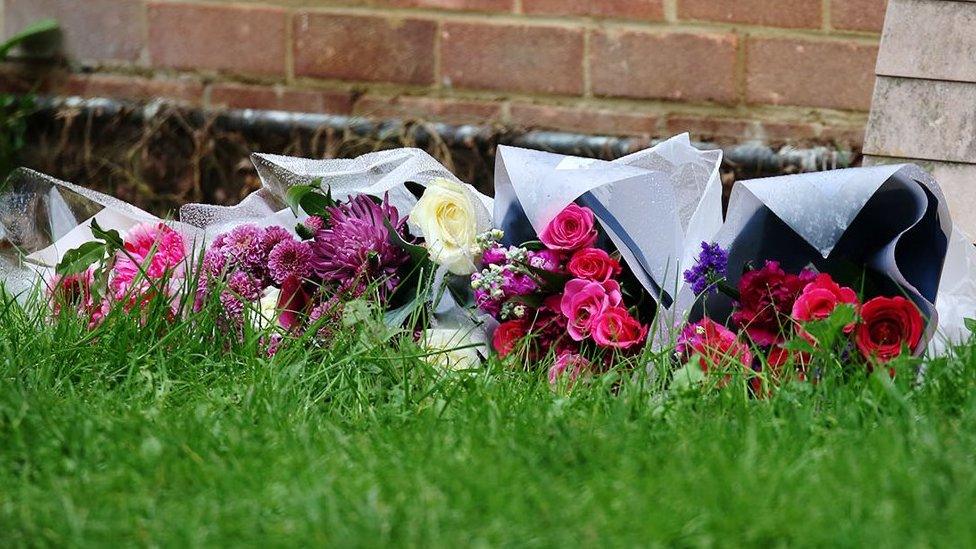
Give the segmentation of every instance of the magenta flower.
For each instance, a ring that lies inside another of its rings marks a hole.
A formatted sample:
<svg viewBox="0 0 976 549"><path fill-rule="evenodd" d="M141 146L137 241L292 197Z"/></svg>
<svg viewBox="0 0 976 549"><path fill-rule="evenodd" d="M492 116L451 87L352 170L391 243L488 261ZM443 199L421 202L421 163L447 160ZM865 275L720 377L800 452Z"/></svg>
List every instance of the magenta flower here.
<svg viewBox="0 0 976 549"><path fill-rule="evenodd" d="M337 282L345 286L358 285L381 282L380 290L383 294L393 291L399 282L397 270L408 261L409 257L406 251L392 243L386 224L386 220L401 237L406 237L405 218L400 218L397 210L385 198L382 204L376 204L370 196L358 195L346 203L329 208L329 227L318 231L312 244L313 257L312 268L323 280Z"/></svg>
<svg viewBox="0 0 976 549"><path fill-rule="evenodd" d="M501 288L507 298L517 296L529 295L538 289L538 285L531 275L507 270L502 271L502 281Z"/></svg>
<svg viewBox="0 0 976 549"><path fill-rule="evenodd" d="M245 303L254 302L260 299L263 289L259 281L255 280L253 277L242 271L235 271L228 276L226 289L220 294L220 301L228 315L232 317L239 317L243 312Z"/></svg>
<svg viewBox="0 0 976 549"><path fill-rule="evenodd" d="M571 338L575 341L582 341L589 337L597 318L610 308L619 306L622 300L619 284L612 280L602 283L578 279L574 279L567 282L560 303L560 311L569 321L567 330Z"/></svg>
<svg viewBox="0 0 976 549"><path fill-rule="evenodd" d="M312 247L309 243L295 240L290 237L286 240L280 241L270 252L268 259L268 268L271 278L275 283L280 285L290 278L294 278L298 280L305 280L311 272Z"/></svg>
<svg viewBox="0 0 976 549"><path fill-rule="evenodd" d="M558 356L555 362L548 372L548 377L549 381L552 386L558 386L562 378L567 379L567 388L571 388L580 377L588 372L592 371L594 367L592 363L580 354L569 351L563 351Z"/></svg>
<svg viewBox="0 0 976 549"><path fill-rule="evenodd" d="M117 252L109 285L115 299L122 300L130 293L137 278L143 279L141 286L149 286L144 279L159 280L167 273L179 277L185 257L184 240L180 234L162 223L144 223L135 226L128 232L124 240L124 251Z"/></svg>
<svg viewBox="0 0 976 549"><path fill-rule="evenodd" d="M253 224L244 224L233 229L219 240L214 242L214 246L222 249L226 256L238 266L252 274L264 278L266 255L263 241L265 234L265 230Z"/></svg>
<svg viewBox="0 0 976 549"><path fill-rule="evenodd" d="M528 262L532 267L544 270L550 272L560 272L561 255L558 251L547 249L528 253Z"/></svg>
<svg viewBox="0 0 976 549"><path fill-rule="evenodd" d="M281 242L292 240L294 239L291 233L286 229L280 226L271 226L264 229L264 233L262 236L261 242L264 253L269 253Z"/></svg>
<svg viewBox="0 0 976 549"><path fill-rule="evenodd" d="M501 265L507 262L508 259L507 254L507 249L496 243L483 252L482 259L482 263L485 265L489 265L496 264Z"/></svg>
<svg viewBox="0 0 976 549"><path fill-rule="evenodd" d="M324 223L322 218L317 216L310 216L302 223L306 228L313 233L316 233L324 227Z"/></svg>

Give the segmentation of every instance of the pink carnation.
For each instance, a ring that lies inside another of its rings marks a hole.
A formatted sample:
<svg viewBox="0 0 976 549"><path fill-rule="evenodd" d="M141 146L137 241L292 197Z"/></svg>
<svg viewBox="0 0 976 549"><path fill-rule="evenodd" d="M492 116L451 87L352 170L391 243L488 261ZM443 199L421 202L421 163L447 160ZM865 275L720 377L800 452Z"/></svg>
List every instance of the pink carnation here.
<svg viewBox="0 0 976 549"><path fill-rule="evenodd" d="M134 281L146 277L150 280L158 280L168 273L172 276L181 276L182 263L185 258L185 246L183 238L180 234L162 223L145 223L133 227L126 236L124 243L124 250L117 253L112 271L110 288L116 300L124 299L133 287Z"/></svg>

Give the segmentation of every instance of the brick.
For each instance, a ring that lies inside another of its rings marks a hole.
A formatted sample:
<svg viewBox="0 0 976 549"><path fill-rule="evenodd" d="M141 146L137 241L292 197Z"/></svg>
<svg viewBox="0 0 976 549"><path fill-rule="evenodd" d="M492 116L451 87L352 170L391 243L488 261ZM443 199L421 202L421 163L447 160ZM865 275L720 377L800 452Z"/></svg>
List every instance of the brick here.
<svg viewBox="0 0 976 549"><path fill-rule="evenodd" d="M352 96L348 91L328 91L288 88L280 86L262 86L231 83L219 83L211 86L209 100L211 106L235 109L247 109L274 110L317 113L347 114L351 112Z"/></svg>
<svg viewBox="0 0 976 549"><path fill-rule="evenodd" d="M57 91L61 94L88 97L103 97L144 101L160 98L193 104L200 104L203 92L203 86L199 81L184 79L152 79L119 75L94 74L90 75L71 75Z"/></svg>
<svg viewBox="0 0 976 549"><path fill-rule="evenodd" d="M316 13L299 13L294 20L294 55L295 71L298 75L351 80L390 82L409 84L431 84L434 80L434 46L436 35L436 23L428 20Z"/></svg>
<svg viewBox="0 0 976 549"><path fill-rule="evenodd" d="M664 13L663 0L523 0L523 12L527 14L561 15L570 16L587 16L609 18L660 21L664 19Z"/></svg>
<svg viewBox="0 0 976 549"><path fill-rule="evenodd" d="M686 19L749 24L790 28L819 28L822 24L822 7L821 0L777 0L773 2L766 0L678 0L678 18Z"/></svg>
<svg viewBox="0 0 976 549"><path fill-rule="evenodd" d="M836 29L872 32L880 32L883 27L887 4L887 0L831 0L831 26Z"/></svg>
<svg viewBox="0 0 976 549"><path fill-rule="evenodd" d="M63 49L71 57L82 60L109 60L138 61L144 45L144 32L145 26L144 7L141 0L85 0L81 1L59 0L6 0L4 15L5 35L9 36L21 30L29 24L45 18L54 18L60 23L63 35Z"/></svg>
<svg viewBox="0 0 976 549"><path fill-rule="evenodd" d="M445 23L442 35L441 54L443 85L464 88L580 95L583 91L583 30L558 27L468 23Z"/></svg>
<svg viewBox="0 0 976 549"><path fill-rule="evenodd" d="M869 108L875 78L874 67L878 49L875 45L854 42L832 41L811 41L782 38L757 38L749 40L747 47L747 99L750 103L806 106L865 111Z"/></svg>
<svg viewBox="0 0 976 549"><path fill-rule="evenodd" d="M517 127L536 129L535 128L609 135L642 135L655 136L659 134L659 119L656 115L586 107L574 107L517 103L510 106L511 124Z"/></svg>
<svg viewBox="0 0 976 549"><path fill-rule="evenodd" d="M10 63L0 63L0 93L12 93L16 94L31 93L49 93L68 77L61 68L53 67L46 63L42 64Z"/></svg>
<svg viewBox="0 0 976 549"><path fill-rule="evenodd" d="M402 8L420 8L439 9L457 11L505 12L512 12L515 8L515 4L514 0L383 0L379 3L386 6Z"/></svg>
<svg viewBox="0 0 976 549"><path fill-rule="evenodd" d="M693 140L720 143L732 143L744 140L753 133L754 122L748 120L711 117L700 117L685 115L673 115L667 118L666 126L668 134L674 135L686 132L690 133Z"/></svg>
<svg viewBox="0 0 976 549"><path fill-rule="evenodd" d="M712 101L731 104L736 99L735 80L736 52L739 40L732 34L651 33L636 31L599 31L592 36L589 60L593 94L606 96L668 99L690 101Z"/></svg>
<svg viewBox="0 0 976 549"><path fill-rule="evenodd" d="M829 126L825 127L818 140L820 142L825 142L833 144L837 149L858 151L862 150L866 132L866 128L865 124L846 126L847 125L836 126Z"/></svg>
<svg viewBox="0 0 976 549"><path fill-rule="evenodd" d="M245 73L282 75L285 71L287 12L278 8L230 5L225 6L151 2L149 6L149 48L152 65L159 67L186 69L210 69Z"/></svg>
<svg viewBox="0 0 976 549"><path fill-rule="evenodd" d="M463 124L482 124L497 121L500 117L500 104L496 102L404 96L390 98L371 96L364 96L355 103L355 114L375 118L390 118L432 120Z"/></svg>

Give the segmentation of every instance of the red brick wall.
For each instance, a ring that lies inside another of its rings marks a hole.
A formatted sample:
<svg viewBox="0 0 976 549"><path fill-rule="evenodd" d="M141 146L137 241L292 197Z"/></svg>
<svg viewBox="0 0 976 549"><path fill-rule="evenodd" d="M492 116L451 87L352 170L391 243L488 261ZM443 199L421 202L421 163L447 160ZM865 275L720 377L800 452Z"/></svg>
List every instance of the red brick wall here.
<svg viewBox="0 0 976 549"><path fill-rule="evenodd" d="M54 16L65 26L65 46L76 72L56 80L61 93L141 98L159 95L206 106L251 107L378 116L420 117L457 122L489 123L601 133L657 136L689 130L702 140L831 141L856 147L860 144L874 80L874 64L886 0L277 0L255 1L93 0L1 0L6 35L37 17Z"/></svg>

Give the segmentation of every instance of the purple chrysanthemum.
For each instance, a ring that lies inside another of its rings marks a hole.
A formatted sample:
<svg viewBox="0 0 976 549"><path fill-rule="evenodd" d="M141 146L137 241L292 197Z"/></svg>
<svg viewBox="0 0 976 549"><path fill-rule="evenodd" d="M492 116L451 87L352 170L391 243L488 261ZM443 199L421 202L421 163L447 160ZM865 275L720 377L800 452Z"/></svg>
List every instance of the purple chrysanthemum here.
<svg viewBox="0 0 976 549"><path fill-rule="evenodd" d="M313 255L312 266L314 272L324 280L347 285L355 281L359 284L381 282L381 292L393 291L399 282L398 269L407 262L409 257L406 251L390 242L390 236L385 224L386 219L400 236L405 236L405 218L401 219L397 210L385 198L382 204L376 204L370 196L358 195L346 203L329 208L329 227L318 231L312 244Z"/></svg>
<svg viewBox="0 0 976 549"><path fill-rule="evenodd" d="M341 302L334 295L333 297L316 305L309 313L309 326L314 326L318 328L315 335L320 340L330 340L341 322L342 310Z"/></svg>
<svg viewBox="0 0 976 549"><path fill-rule="evenodd" d="M237 265L254 275L261 277L265 271L266 256L262 241L265 234L265 230L253 224L246 224L237 227L227 233L222 243L221 250Z"/></svg>
<svg viewBox="0 0 976 549"><path fill-rule="evenodd" d="M281 241L272 249L268 257L268 270L273 281L279 285L284 283L289 277L294 277L300 280L307 278L311 271L312 250L309 243L295 240L289 237L289 239Z"/></svg>
<svg viewBox="0 0 976 549"><path fill-rule="evenodd" d="M263 251L266 253L270 253L279 243L290 240L294 240L292 234L286 229L280 226L271 226L264 229L264 233L261 240Z"/></svg>
<svg viewBox="0 0 976 549"><path fill-rule="evenodd" d="M210 276L215 277L222 275L226 266L226 257L222 251L215 247L213 247L205 253L202 264L202 268L203 272Z"/></svg>
<svg viewBox="0 0 976 549"><path fill-rule="evenodd" d="M236 271L229 276L227 280L227 288L221 292L220 301L228 315L232 317L238 317L242 314L244 307L244 303L257 301L261 297L262 289L260 282L242 271Z"/></svg>
<svg viewBox="0 0 976 549"><path fill-rule="evenodd" d="M718 244L701 242L701 251L694 266L684 272L684 280L689 284L696 295L707 291L712 292L716 291L716 282L726 277L728 264L728 252L722 249Z"/></svg>

